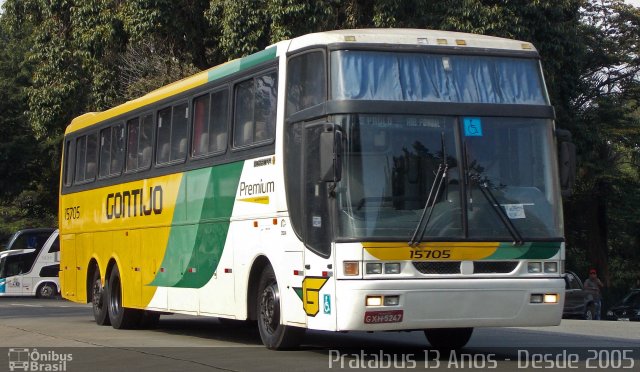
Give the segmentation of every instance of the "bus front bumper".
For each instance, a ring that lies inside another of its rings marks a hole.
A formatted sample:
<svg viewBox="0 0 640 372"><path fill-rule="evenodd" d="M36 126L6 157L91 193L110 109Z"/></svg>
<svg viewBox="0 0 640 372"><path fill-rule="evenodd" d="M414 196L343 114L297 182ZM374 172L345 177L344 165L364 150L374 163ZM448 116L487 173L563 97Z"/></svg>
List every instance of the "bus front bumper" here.
<svg viewBox="0 0 640 372"><path fill-rule="evenodd" d="M477 279L429 279L407 280L336 280L337 331L370 331L413 330L431 328L469 327L524 326L551 326L560 324L564 300L564 280L560 278ZM367 296L398 297L398 304L390 306L366 306ZM557 303L534 303L541 296L557 294Z"/></svg>

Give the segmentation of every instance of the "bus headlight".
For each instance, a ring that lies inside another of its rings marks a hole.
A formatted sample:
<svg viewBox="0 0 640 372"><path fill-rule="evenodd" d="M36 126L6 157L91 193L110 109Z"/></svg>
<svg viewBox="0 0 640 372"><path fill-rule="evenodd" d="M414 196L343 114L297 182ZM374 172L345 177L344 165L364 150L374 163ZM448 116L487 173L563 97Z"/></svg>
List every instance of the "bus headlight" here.
<svg viewBox="0 0 640 372"><path fill-rule="evenodd" d="M541 273L542 271L542 263L540 262L528 262L527 267L528 274L529 273Z"/></svg>
<svg viewBox="0 0 640 372"><path fill-rule="evenodd" d="M544 272L547 273L558 273L558 263L556 262L545 262L544 265Z"/></svg>
<svg viewBox="0 0 640 372"><path fill-rule="evenodd" d="M367 263L366 266L366 274L382 274L382 264L380 263Z"/></svg>
<svg viewBox="0 0 640 372"><path fill-rule="evenodd" d="M400 263L385 263L384 268L385 275L386 274L399 274L400 272Z"/></svg>

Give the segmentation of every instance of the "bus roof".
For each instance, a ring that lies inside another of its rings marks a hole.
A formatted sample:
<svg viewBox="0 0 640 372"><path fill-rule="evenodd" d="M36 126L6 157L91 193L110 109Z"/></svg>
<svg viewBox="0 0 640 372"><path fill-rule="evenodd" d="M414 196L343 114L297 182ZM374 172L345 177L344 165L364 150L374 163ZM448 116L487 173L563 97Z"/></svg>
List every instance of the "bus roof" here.
<svg viewBox="0 0 640 372"><path fill-rule="evenodd" d="M419 29L352 29L321 32L309 34L276 43L257 53L227 62L157 89L143 96L102 112L89 112L75 118L66 129L65 134L77 131L92 125L118 116L204 84L208 82L234 73L268 60L276 58L278 49L282 48L290 52L311 46L341 43L376 44L393 45L430 45L438 47L477 48L535 52L535 48L531 43L496 37L456 32Z"/></svg>
<svg viewBox="0 0 640 372"><path fill-rule="evenodd" d="M329 31L310 34L298 37L291 40L289 52L315 45L342 43L405 45L429 45L441 47L476 48L522 51L536 51L532 43L509 39L483 35L456 32L420 29L391 29L361 29Z"/></svg>

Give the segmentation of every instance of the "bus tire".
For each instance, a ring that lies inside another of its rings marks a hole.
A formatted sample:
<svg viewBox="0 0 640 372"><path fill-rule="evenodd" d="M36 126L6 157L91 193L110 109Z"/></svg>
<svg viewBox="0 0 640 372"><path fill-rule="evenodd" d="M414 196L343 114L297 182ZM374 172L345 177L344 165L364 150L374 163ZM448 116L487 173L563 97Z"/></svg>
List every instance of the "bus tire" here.
<svg viewBox="0 0 640 372"><path fill-rule="evenodd" d="M302 340L305 332L303 328L288 326L281 324L280 307L280 296L277 281L272 266L266 266L261 275L258 288L257 311L257 320L260 336L263 343L268 349L277 350L289 349L298 347Z"/></svg>
<svg viewBox="0 0 640 372"><path fill-rule="evenodd" d="M107 292L108 284L105 282L106 285L103 288L102 284L99 270L95 268L92 280L91 297L91 301L95 323L102 326L106 325L110 325L110 321L108 312L107 299Z"/></svg>
<svg viewBox="0 0 640 372"><path fill-rule="evenodd" d="M473 328L438 328L434 329L428 329L424 330L425 336L433 348L441 350L456 350L460 349L466 345L470 339L473 332Z"/></svg>
<svg viewBox="0 0 640 372"><path fill-rule="evenodd" d="M36 297L39 298L43 298L48 299L53 298L57 294L57 290L55 285L51 283L44 283L40 285L39 286L36 292Z"/></svg>
<svg viewBox="0 0 640 372"><path fill-rule="evenodd" d="M126 308L122 306L122 285L118 267L116 264L112 269L107 288L107 299L109 319L113 328L118 329L132 329L139 325L139 323L142 313L142 311L136 309Z"/></svg>

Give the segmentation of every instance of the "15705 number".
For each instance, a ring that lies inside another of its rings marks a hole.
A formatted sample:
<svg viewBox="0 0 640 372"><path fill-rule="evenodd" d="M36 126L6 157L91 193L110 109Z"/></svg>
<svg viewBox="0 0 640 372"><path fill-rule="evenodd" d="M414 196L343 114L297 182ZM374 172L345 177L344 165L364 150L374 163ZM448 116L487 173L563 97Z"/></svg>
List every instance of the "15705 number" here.
<svg viewBox="0 0 640 372"><path fill-rule="evenodd" d="M446 249L441 250L437 249L432 250L410 250L410 259L445 259L451 257L451 251Z"/></svg>
<svg viewBox="0 0 640 372"><path fill-rule="evenodd" d="M78 219L80 218L80 206L75 206L73 207L65 208L65 214L64 212L65 220L68 220L66 221Z"/></svg>

